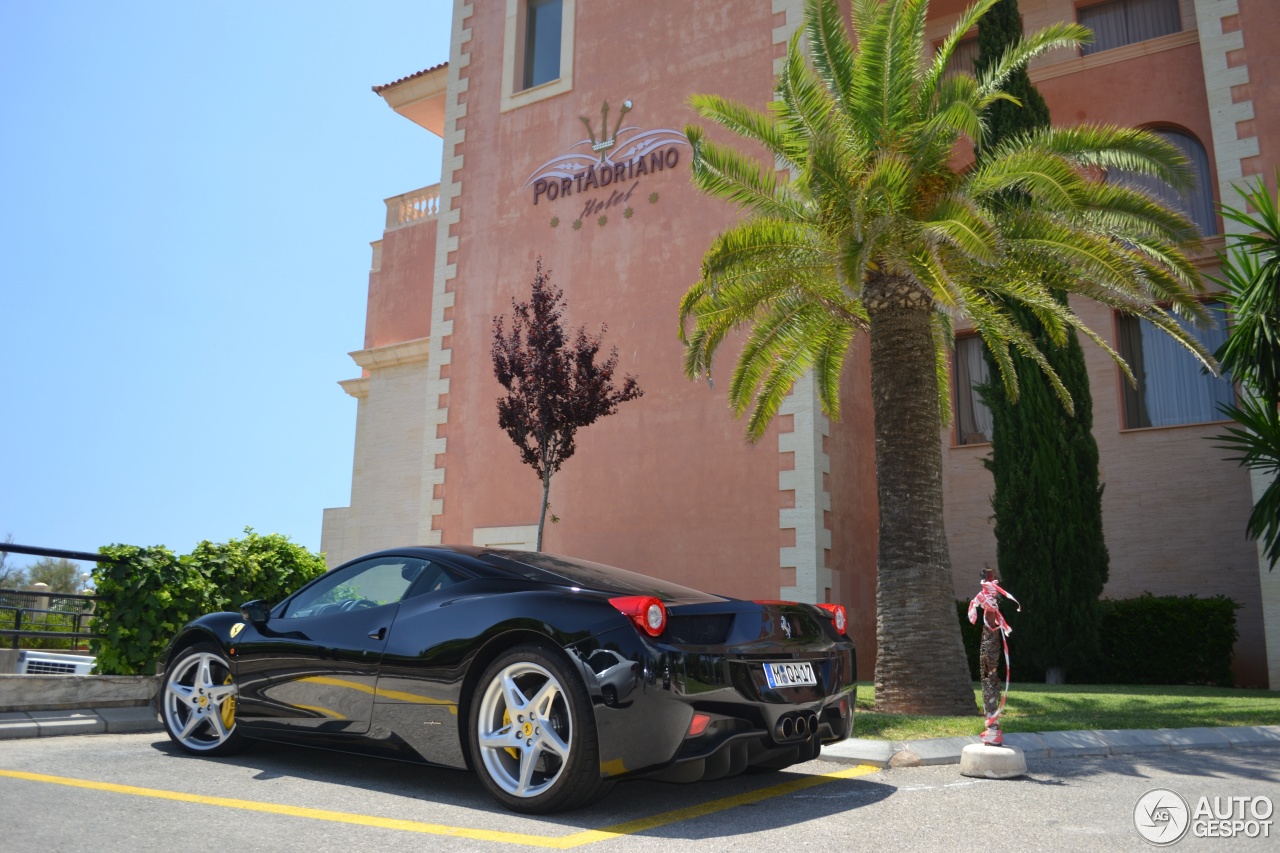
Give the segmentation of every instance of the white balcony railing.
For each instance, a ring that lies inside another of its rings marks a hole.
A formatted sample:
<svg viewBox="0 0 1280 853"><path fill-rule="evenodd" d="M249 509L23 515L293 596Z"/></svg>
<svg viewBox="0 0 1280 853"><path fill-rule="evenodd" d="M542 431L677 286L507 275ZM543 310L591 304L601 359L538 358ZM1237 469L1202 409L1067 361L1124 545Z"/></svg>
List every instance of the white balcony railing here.
<svg viewBox="0 0 1280 853"><path fill-rule="evenodd" d="M435 219L439 211L439 184L437 184L385 199L387 211L385 229L389 230L428 219Z"/></svg>

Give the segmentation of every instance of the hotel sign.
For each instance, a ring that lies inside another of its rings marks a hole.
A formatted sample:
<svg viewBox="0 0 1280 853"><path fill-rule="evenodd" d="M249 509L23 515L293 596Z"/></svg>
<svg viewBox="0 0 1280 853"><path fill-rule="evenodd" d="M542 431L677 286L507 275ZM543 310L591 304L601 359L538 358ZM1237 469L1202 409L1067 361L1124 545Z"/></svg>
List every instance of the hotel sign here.
<svg viewBox="0 0 1280 853"><path fill-rule="evenodd" d="M590 135L572 144L565 153L549 160L536 168L526 181L525 188L531 190L533 205L576 195L592 195L586 201L579 220L619 204L625 205L644 177L679 166L681 146L689 147L682 132L669 128L645 129L637 125L622 126L623 117L633 108L633 101L625 100L617 116L612 133L608 133L608 102L602 105L599 138L587 117L580 118ZM610 194L605 198L602 191L611 188Z"/></svg>

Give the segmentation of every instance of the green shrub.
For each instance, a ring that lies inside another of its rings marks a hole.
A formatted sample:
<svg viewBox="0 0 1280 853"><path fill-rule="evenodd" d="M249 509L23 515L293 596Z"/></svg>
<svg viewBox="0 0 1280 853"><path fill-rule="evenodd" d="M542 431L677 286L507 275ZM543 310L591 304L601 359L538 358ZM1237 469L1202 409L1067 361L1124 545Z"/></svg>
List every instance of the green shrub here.
<svg viewBox="0 0 1280 853"><path fill-rule="evenodd" d="M216 544L206 540L198 544L191 554L178 557L162 546L143 548L116 544L99 549L100 553L120 561L99 563L93 574L99 600L89 629L102 636L91 642L99 674L151 674L165 646L187 622L210 611L233 610L246 601L259 598L275 602L326 570L323 558L279 534L260 535L247 528L245 538Z"/></svg>
<svg viewBox="0 0 1280 853"><path fill-rule="evenodd" d="M1230 687L1233 683L1231 664L1233 646L1237 637L1235 612L1240 605L1223 595L1208 598L1145 595L1135 598L1103 601L1101 656L1089 679L1095 683L1153 684L1212 684Z"/></svg>
<svg viewBox="0 0 1280 853"><path fill-rule="evenodd" d="M95 670L102 674L131 675L154 673L156 660L166 644L186 622L209 609L213 598L209 581L163 546L146 548L124 545L111 545L99 549L99 553L119 561L98 563L93 575L98 598L90 629L101 636L90 643L97 660Z"/></svg>
<svg viewBox="0 0 1280 853"><path fill-rule="evenodd" d="M215 609L234 610L247 601L260 599L275 603L326 571L324 559L280 534L259 535L247 526L244 539L234 539L219 544L203 541L183 560L194 566L210 582Z"/></svg>
<svg viewBox="0 0 1280 853"><path fill-rule="evenodd" d="M1208 598L1144 595L1131 599L1102 600L1101 652L1088 663L1067 672L1069 682L1087 684L1209 684L1229 687L1234 683L1231 668L1233 646L1237 636L1235 612L1240 605L1223 595ZM978 680L978 661L981 627L967 622L967 601L956 602L963 640L973 679ZM1014 660L1014 673L1018 681L1033 681L1043 677L1043 672L1018 664L1016 632L1009 637Z"/></svg>

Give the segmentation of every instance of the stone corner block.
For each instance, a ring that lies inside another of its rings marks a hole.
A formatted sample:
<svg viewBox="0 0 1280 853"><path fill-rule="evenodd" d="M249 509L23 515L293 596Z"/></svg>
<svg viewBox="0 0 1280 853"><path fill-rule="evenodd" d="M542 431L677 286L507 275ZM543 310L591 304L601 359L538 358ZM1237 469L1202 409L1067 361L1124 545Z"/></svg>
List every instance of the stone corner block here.
<svg viewBox="0 0 1280 853"><path fill-rule="evenodd" d="M922 762L919 756L911 750L904 747L894 752L887 766L891 768L914 767L921 766Z"/></svg>

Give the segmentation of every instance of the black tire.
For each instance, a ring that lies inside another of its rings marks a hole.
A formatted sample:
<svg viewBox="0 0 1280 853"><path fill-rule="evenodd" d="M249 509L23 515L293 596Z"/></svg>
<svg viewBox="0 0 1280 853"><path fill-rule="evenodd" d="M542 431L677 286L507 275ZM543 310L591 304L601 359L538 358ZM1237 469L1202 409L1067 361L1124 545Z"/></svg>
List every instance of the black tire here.
<svg viewBox="0 0 1280 853"><path fill-rule="evenodd" d="M599 798L606 784L600 775L597 732L589 698L578 674L553 650L534 644L524 644L502 653L484 672L474 691L469 723L469 744L473 765L487 791L503 806L521 813L540 814L577 808Z"/></svg>
<svg viewBox="0 0 1280 853"><path fill-rule="evenodd" d="M179 748L191 754L204 755L228 755L242 750L247 743L235 721L235 707L238 691L227 659L221 649L210 643L198 643L180 652L167 667L160 703L161 718L168 735Z"/></svg>

